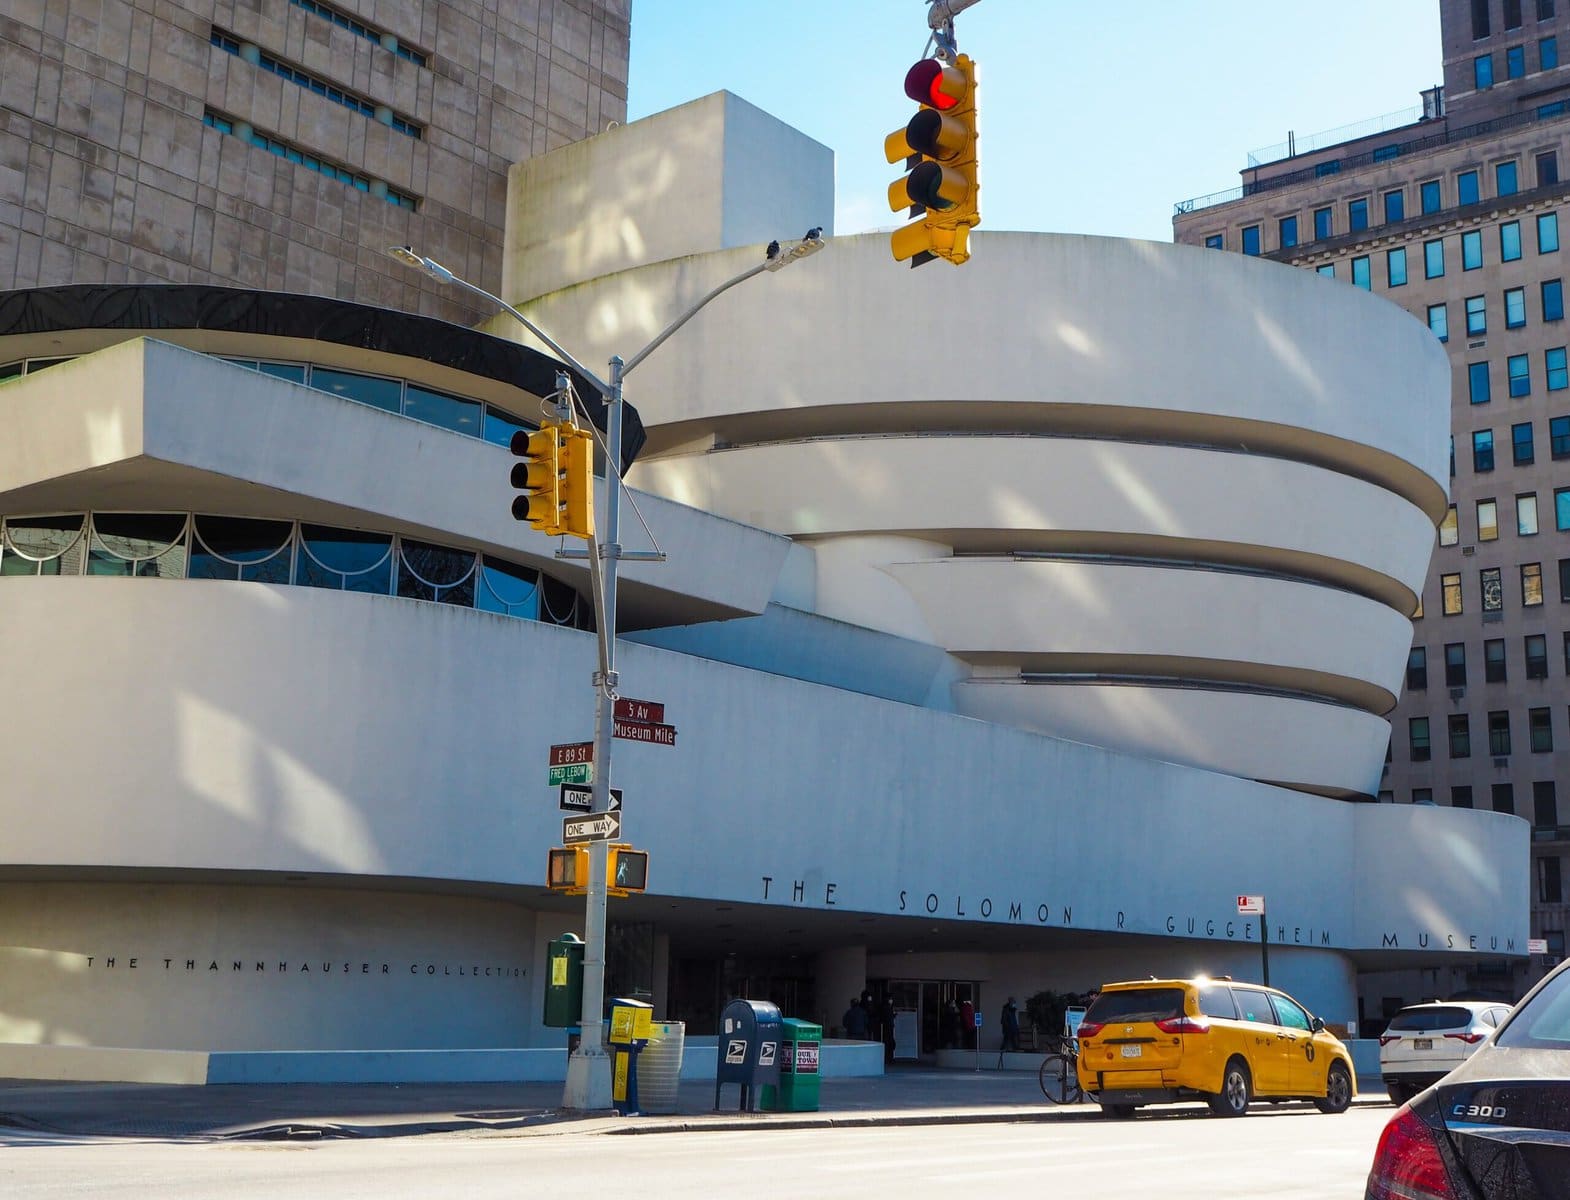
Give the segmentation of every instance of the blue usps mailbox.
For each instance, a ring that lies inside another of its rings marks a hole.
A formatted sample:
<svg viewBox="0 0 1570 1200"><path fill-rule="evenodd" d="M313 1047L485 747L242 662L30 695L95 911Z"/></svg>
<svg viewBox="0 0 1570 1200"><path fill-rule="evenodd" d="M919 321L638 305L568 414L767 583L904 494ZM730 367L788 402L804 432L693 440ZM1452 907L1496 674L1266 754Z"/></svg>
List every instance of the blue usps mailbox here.
<svg viewBox="0 0 1570 1200"><path fill-rule="evenodd" d="M739 1111L756 1111L758 1093L753 1089L766 1085L778 1085L780 1081L780 1051L782 1020L779 1008L768 1001L733 1000L722 1011L719 1030L716 1072L715 1111L719 1110L722 1084L734 1083L740 1086Z"/></svg>

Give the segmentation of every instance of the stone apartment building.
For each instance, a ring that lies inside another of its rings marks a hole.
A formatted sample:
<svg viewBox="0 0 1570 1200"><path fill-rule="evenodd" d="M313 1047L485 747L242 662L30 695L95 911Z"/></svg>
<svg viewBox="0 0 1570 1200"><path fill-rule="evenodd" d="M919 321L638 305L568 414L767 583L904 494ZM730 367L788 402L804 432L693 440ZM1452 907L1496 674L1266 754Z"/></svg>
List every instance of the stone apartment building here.
<svg viewBox="0 0 1570 1200"><path fill-rule="evenodd" d="M160 282L227 284L348 299L471 322L484 315L451 291L385 258L387 245L409 243L492 291L499 291L508 165L602 130L626 116L630 0L258 0L10 0L0 10L0 290L67 283Z"/></svg>
<svg viewBox="0 0 1570 1200"><path fill-rule="evenodd" d="M1319 273L1330 286L1355 286L1382 294L1423 322L1447 347L1453 368L1451 499L1417 613L1404 693L1391 716L1392 738L1379 801L1493 808L1518 814L1532 823L1532 935L1547 941L1547 957L1534 956L1527 974L1510 981L1503 961L1473 985L1518 990L1564 955L1570 880L1570 545L1570 338L1564 287L1570 264L1570 9L1565 0L1440 0L1444 83L1423 93L1421 110L1252 154L1239 188L1177 205L1175 241L1269 258Z"/></svg>

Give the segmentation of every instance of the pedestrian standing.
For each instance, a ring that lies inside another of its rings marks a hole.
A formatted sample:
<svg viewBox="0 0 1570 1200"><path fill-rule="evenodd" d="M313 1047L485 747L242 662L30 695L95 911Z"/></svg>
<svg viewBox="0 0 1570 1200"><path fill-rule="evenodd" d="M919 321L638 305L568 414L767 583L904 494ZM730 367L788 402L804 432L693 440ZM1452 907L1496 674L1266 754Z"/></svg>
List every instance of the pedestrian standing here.
<svg viewBox="0 0 1570 1200"><path fill-rule="evenodd" d="M1012 1051L1016 1053L1019 1049L1019 1035L1020 1031L1018 1010L1015 998L1011 995L1007 999L1002 1009L1000 1024L1002 1032L1002 1039L1000 1054Z"/></svg>

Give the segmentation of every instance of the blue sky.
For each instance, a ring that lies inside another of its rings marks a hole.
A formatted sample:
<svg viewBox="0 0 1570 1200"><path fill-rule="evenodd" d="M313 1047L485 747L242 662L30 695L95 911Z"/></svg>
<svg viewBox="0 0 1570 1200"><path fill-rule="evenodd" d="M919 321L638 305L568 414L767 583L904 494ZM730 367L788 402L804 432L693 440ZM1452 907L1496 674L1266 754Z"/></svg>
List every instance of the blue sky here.
<svg viewBox="0 0 1570 1200"><path fill-rule="evenodd" d="M1088 233L1170 240L1173 202L1230 188L1251 151L1334 128L1418 106L1420 90L1442 81L1437 0L1319 0L1308 6L1273 0L1132 0L1102 4L1072 0L983 0L956 20L959 47L979 64L983 228ZM628 118L635 119L726 88L835 150L837 180L836 233L893 227L899 220L886 208L886 187L900 172L883 161L882 139L915 111L902 92L904 74L925 50L927 4L919 0L633 0Z"/></svg>

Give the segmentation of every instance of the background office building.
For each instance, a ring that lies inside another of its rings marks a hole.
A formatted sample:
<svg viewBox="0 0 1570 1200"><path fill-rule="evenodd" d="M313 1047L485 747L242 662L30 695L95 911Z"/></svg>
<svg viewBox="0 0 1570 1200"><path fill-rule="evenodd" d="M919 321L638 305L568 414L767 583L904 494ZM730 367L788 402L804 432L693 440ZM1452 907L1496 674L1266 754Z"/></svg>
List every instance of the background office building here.
<svg viewBox="0 0 1570 1200"><path fill-rule="evenodd" d="M381 252L389 244L414 244L488 290L497 291L509 165L625 120L630 0L555 0L519 5L446 0L374 5L347 0L189 0L153 5L124 0L19 0L0 11L0 289L79 283L141 281L233 285L349 298L471 323L481 315L463 296L398 267Z"/></svg>
<svg viewBox="0 0 1570 1200"><path fill-rule="evenodd" d="M1564 0L1441 0L1444 84L1423 93L1421 109L1255 152L1238 189L1180 204L1173 222L1177 241L1274 259L1382 295L1423 322L1448 351L1452 375L1451 504L1438 532L1438 543L1414 623L1414 635L1379 799L1514 812L1532 823L1532 933L1547 940L1549 955L1532 961L1529 978L1564 954L1570 860L1570 610L1570 327L1565 320L1565 285L1570 273L1570 159L1570 58L1570 13ZM1501 960L1485 973L1511 971Z"/></svg>

